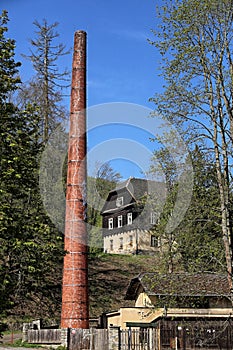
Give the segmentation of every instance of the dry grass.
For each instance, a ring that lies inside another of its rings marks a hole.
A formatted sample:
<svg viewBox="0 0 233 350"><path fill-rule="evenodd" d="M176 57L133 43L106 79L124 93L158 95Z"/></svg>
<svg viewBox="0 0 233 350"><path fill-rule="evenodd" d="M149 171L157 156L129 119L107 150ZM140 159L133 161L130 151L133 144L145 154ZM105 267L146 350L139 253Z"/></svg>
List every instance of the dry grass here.
<svg viewBox="0 0 233 350"><path fill-rule="evenodd" d="M137 255L138 256L126 255L117 255L103 254L105 255L100 255L90 260L89 267L90 300L90 317L98 317L103 312L113 311L118 309L122 306L128 306L132 305L130 301L125 301L124 298L127 287L131 279L139 274L139 273L144 272L154 271L158 270L158 257Z"/></svg>

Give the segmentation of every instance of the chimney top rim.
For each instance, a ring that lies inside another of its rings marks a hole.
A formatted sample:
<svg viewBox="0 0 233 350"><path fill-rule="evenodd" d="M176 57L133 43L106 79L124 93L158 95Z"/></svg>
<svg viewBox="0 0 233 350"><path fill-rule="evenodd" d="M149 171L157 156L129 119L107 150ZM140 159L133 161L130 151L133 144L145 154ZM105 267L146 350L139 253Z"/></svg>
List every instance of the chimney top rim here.
<svg viewBox="0 0 233 350"><path fill-rule="evenodd" d="M85 30L77 30L75 33L75 35L82 34L87 34Z"/></svg>

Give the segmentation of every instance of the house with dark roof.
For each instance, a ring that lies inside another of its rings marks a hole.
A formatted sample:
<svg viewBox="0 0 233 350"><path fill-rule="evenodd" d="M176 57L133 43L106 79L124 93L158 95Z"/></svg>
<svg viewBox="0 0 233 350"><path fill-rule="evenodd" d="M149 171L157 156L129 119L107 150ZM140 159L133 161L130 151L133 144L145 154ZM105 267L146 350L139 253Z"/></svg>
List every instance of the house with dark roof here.
<svg viewBox="0 0 233 350"><path fill-rule="evenodd" d="M110 312L104 315L104 319L106 327L118 327L122 330L121 334L128 334L128 349L140 349L175 350L179 349L186 350L197 349L228 350L232 349L233 341L233 313L231 295L227 275L212 273L178 273L162 274L154 273L142 273L131 280L126 292L125 298L129 303L129 306L123 307L119 310ZM135 305L130 305L131 301Z"/></svg>
<svg viewBox="0 0 233 350"><path fill-rule="evenodd" d="M156 224L164 204L166 197L166 187L164 183L144 179L130 178L129 179L117 185L116 188L110 191L101 212L102 218L102 225L104 245L104 251L108 253L123 254L137 254L141 253L146 254L155 253L160 249L161 243L152 233L152 229Z"/></svg>
<svg viewBox="0 0 233 350"><path fill-rule="evenodd" d="M162 274L161 273L142 273L131 280L127 289L125 296L125 300L129 302L129 306L110 312L106 314L106 323L108 327L111 325L119 327L123 329L130 327L138 328L147 327L160 327L162 323L171 328L173 324L178 325L184 324L185 322L194 325L199 322L203 322L206 324L217 321L221 323L227 322L231 319L233 310L232 311L231 292L229 286L227 275L223 275L214 273L176 273Z"/></svg>

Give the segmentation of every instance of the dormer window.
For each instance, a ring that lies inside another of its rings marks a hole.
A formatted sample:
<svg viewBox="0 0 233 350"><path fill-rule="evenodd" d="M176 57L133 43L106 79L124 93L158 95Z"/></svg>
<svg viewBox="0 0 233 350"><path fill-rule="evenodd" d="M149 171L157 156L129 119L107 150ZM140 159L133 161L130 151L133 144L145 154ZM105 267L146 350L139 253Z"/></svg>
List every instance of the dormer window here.
<svg viewBox="0 0 233 350"><path fill-rule="evenodd" d="M150 215L150 224L156 224L157 218L156 213L155 212L151 212Z"/></svg>
<svg viewBox="0 0 233 350"><path fill-rule="evenodd" d="M118 197L116 200L116 207L120 207L123 206L123 197Z"/></svg>

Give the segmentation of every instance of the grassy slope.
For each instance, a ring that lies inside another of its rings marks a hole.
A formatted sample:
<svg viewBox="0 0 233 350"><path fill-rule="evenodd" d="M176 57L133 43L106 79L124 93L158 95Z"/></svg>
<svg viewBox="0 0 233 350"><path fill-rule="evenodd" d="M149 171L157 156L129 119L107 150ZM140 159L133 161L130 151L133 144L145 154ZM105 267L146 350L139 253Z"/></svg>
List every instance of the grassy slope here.
<svg viewBox="0 0 233 350"><path fill-rule="evenodd" d="M124 300L125 293L131 279L139 274L139 273L149 271L155 271L159 269L159 259L154 257L138 255L139 256L125 255L98 254L100 255L90 256L89 264L90 318L98 318L103 312L107 312L117 310L122 306L132 305L132 302ZM37 307L33 299L29 298L25 305L21 305L21 303L11 311L4 321L7 323L18 323L34 319L41 318L48 321L51 317L59 323L61 311L56 305L57 303L60 307L61 287L56 292L56 296L52 300L45 296L44 296L43 300L36 299ZM61 267L57 278L61 281ZM52 304L54 312L48 309L51 305Z"/></svg>
<svg viewBox="0 0 233 350"><path fill-rule="evenodd" d="M103 312L113 311L118 309L122 306L132 305L131 302L124 300L125 293L130 280L142 272L159 270L158 258L150 256L115 255L105 254L90 260L89 265L90 302L90 317L98 317Z"/></svg>

